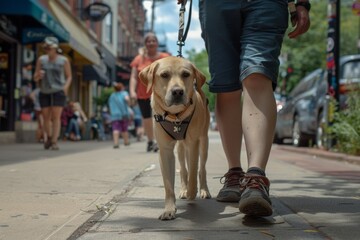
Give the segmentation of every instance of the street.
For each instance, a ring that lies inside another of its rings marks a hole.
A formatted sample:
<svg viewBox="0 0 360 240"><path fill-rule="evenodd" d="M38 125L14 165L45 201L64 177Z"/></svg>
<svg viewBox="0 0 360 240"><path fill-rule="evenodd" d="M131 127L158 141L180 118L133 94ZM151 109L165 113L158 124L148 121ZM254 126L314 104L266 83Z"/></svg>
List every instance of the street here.
<svg viewBox="0 0 360 240"><path fill-rule="evenodd" d="M270 191L274 212L271 217L256 219L248 218L238 212L237 204L216 203L215 198L221 186L219 180L227 170L227 167L218 132L209 131L209 157L207 167L209 188L213 198L209 200L197 199L193 201L177 200L177 218L172 221L161 221L157 219L164 205L164 191L158 161L158 153L145 153L145 142L134 142L128 147L121 145L120 149L113 149L111 141L100 142L94 141L60 142L60 151L44 151L41 144L0 144L0 240L25 239L37 240L60 239L183 239L347 239L359 239L360 215L360 165L316 156L306 153L289 151L281 146L273 145L266 174L271 182ZM242 165L246 169L246 151L242 151ZM176 173L176 189L180 189L179 174Z"/></svg>

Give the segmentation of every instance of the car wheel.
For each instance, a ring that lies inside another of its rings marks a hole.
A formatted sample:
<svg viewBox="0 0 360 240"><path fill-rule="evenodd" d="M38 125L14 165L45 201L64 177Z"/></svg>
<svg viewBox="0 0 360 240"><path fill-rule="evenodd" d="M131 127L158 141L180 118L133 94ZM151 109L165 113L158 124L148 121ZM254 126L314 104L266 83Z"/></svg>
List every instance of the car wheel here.
<svg viewBox="0 0 360 240"><path fill-rule="evenodd" d="M316 144L318 148L325 148L325 147L327 140L327 134L325 133L326 121L325 116L323 112L319 113L318 122L316 134Z"/></svg>
<svg viewBox="0 0 360 240"><path fill-rule="evenodd" d="M294 122L293 124L292 139L292 143L293 145L298 147L302 146L306 146L306 145L308 142L308 140L305 134L300 131L299 120L298 121L298 116L295 116Z"/></svg>

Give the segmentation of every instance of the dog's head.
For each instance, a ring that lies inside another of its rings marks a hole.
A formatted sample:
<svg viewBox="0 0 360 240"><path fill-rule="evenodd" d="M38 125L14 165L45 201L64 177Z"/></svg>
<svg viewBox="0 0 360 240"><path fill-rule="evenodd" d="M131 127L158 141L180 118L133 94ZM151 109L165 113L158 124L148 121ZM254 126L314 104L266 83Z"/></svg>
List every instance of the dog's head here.
<svg viewBox="0 0 360 240"><path fill-rule="evenodd" d="M147 87L147 92L152 88L153 93L158 95L162 100L167 108L180 108L188 105L191 98L194 92L194 87L200 90L206 79L204 75L188 60L178 57L172 56L160 59L148 66L139 73L139 77L142 83Z"/></svg>

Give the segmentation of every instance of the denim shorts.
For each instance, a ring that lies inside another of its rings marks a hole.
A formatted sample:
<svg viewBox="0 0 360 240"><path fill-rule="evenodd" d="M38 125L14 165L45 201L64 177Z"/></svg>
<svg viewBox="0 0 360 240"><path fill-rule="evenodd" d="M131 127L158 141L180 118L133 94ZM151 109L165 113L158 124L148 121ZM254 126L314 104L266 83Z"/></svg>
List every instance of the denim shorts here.
<svg viewBox="0 0 360 240"><path fill-rule="evenodd" d="M202 38L204 39L209 58L209 66L211 77L209 84L209 90L214 93L235 91L242 88L242 81L251 74L255 73L259 73L264 75L272 81L274 90L276 86L279 68L279 58L283 38L288 26L289 15L288 14L288 0L199 0L199 14L202 31Z"/></svg>

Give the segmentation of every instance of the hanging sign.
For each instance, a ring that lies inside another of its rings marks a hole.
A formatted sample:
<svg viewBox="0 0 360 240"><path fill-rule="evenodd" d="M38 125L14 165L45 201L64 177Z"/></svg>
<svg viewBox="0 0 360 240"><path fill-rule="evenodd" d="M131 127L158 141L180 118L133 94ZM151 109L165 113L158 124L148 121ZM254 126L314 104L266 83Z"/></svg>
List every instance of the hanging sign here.
<svg viewBox="0 0 360 240"><path fill-rule="evenodd" d="M85 20L96 21L102 21L105 17L107 14L111 12L111 7L108 5L104 3L97 2L89 5L83 10L83 17Z"/></svg>

